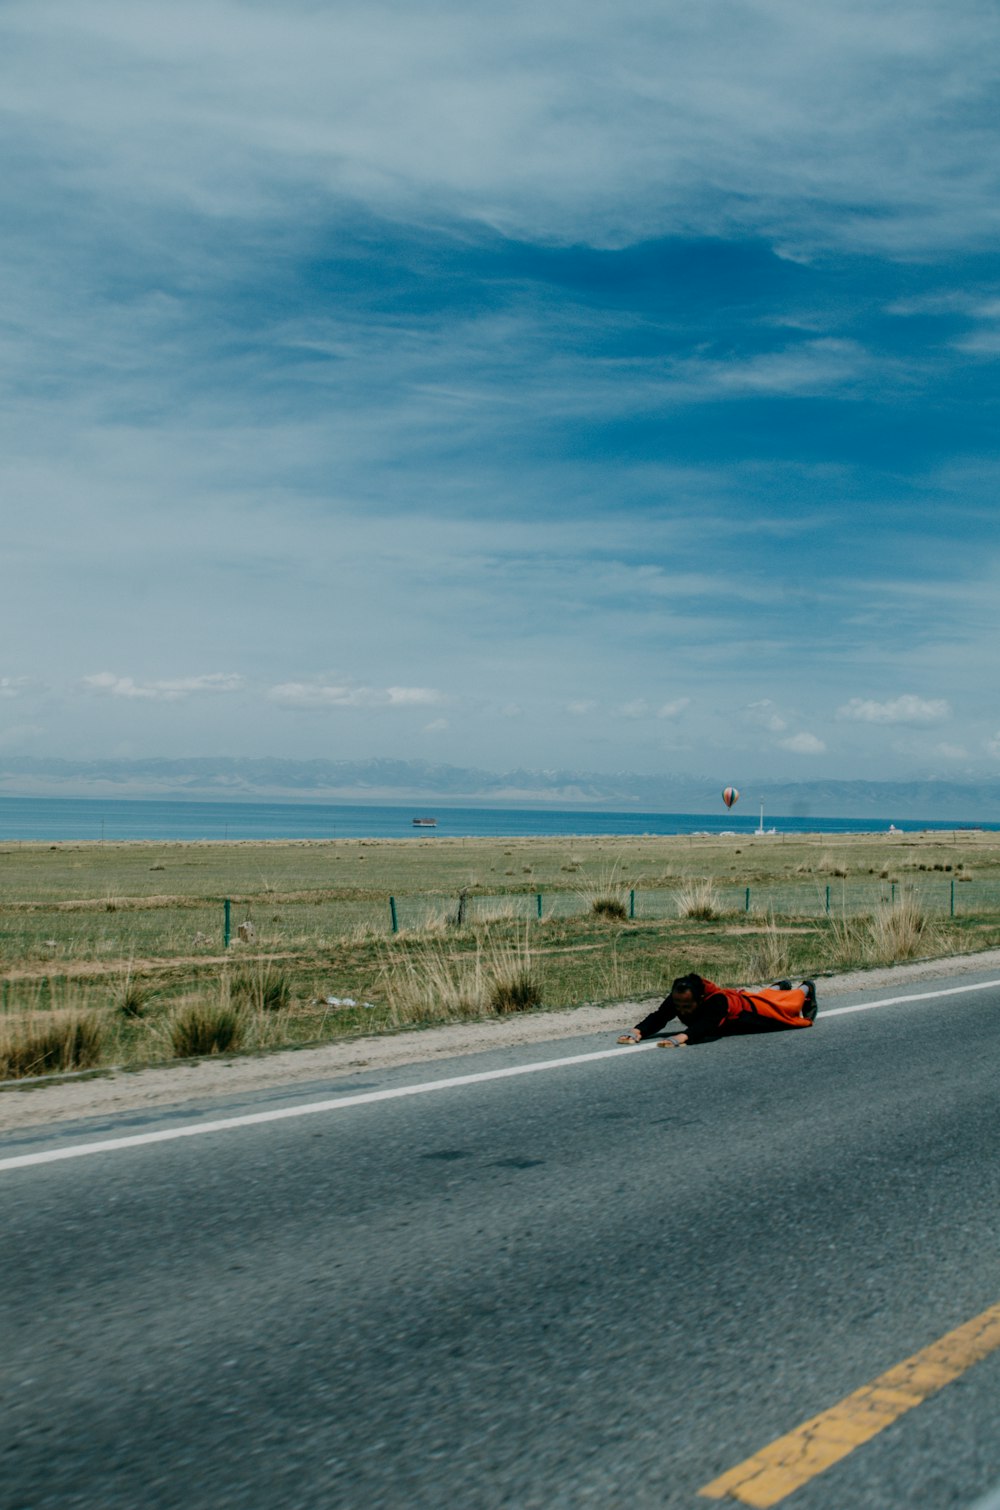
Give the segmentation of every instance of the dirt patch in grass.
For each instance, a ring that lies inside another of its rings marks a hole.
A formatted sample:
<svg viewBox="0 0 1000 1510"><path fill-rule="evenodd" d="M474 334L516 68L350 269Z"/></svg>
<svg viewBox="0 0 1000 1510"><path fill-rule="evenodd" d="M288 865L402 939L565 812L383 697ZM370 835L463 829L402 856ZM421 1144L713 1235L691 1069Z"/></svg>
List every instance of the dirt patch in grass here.
<svg viewBox="0 0 1000 1510"><path fill-rule="evenodd" d="M107 976L120 975L123 963L119 960L104 962L88 960L76 962L56 959L49 965L39 964L11 968L0 972L0 980L15 981L27 981L47 979L70 980L98 979ZM129 958L129 964L134 973L170 972L178 967L231 966L239 963L239 955L231 950L229 954L173 955L166 959ZM268 958L276 960L298 958L294 951L279 953L268 950Z"/></svg>
<svg viewBox="0 0 1000 1510"><path fill-rule="evenodd" d="M815 934L817 930L814 926L790 925L749 925L726 927L722 930L727 936L738 937L742 936L765 935L774 932L787 935L804 935Z"/></svg>

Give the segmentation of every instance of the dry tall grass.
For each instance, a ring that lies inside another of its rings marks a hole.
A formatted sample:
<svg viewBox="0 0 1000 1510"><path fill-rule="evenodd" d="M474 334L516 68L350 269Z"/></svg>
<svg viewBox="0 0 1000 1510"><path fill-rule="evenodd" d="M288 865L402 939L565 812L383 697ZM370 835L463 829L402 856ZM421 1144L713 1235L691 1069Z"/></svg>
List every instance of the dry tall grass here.
<svg viewBox="0 0 1000 1510"><path fill-rule="evenodd" d="M610 960L594 978L591 999L598 1001L617 1001L626 1000L641 1001L654 997L663 997L669 989L669 983L674 972L665 962L653 969L646 963L637 964L621 961L616 941L612 946Z"/></svg>
<svg viewBox="0 0 1000 1510"><path fill-rule="evenodd" d="M932 954L939 943L940 926L912 897L904 897L893 903L883 903L870 915L834 920L831 931L830 963L834 968L856 965L887 965Z"/></svg>
<svg viewBox="0 0 1000 1510"><path fill-rule="evenodd" d="M0 1029L0 1079L7 1080L92 1068L100 1062L107 1038L107 1026L97 1012L65 1016L52 1016L45 1022L7 1022Z"/></svg>
<svg viewBox="0 0 1000 1510"><path fill-rule="evenodd" d="M674 896L678 918L709 921L718 918L721 914L716 887L711 879L689 881L675 892Z"/></svg>
<svg viewBox="0 0 1000 1510"><path fill-rule="evenodd" d="M609 919L613 921L625 921L628 917L628 910L624 902L616 896L605 895L594 898L591 903L591 910L596 916Z"/></svg>
<svg viewBox="0 0 1000 1510"><path fill-rule="evenodd" d="M225 1053L242 1047L246 1039L249 1013L236 1004L223 997L216 1001L196 1000L185 1003L172 1012L167 1022L166 1029L173 1056L180 1058L197 1057Z"/></svg>
<svg viewBox="0 0 1000 1510"><path fill-rule="evenodd" d="M122 1017L136 1019L144 1015L149 1004L151 994L147 983L134 973L131 961L125 968L112 994L113 1004Z"/></svg>
<svg viewBox="0 0 1000 1510"><path fill-rule="evenodd" d="M791 972L789 938L779 930L773 918L770 918L764 930L754 938L747 948L741 971L741 977L749 981L758 982L771 981L789 976Z"/></svg>
<svg viewBox="0 0 1000 1510"><path fill-rule="evenodd" d="M532 1009L542 1003L541 981L526 938L515 944L493 940L488 934L478 940L474 951L464 956L455 956L441 943L417 953L388 959L383 968L382 993L388 1005L390 1026L479 1018L490 1012L501 1014Z"/></svg>
<svg viewBox="0 0 1000 1510"><path fill-rule="evenodd" d="M610 870L602 872L593 884L578 893L591 913L595 916L613 921L624 921L628 919L630 894L634 886L623 879L617 862Z"/></svg>
<svg viewBox="0 0 1000 1510"><path fill-rule="evenodd" d="M272 960L262 957L232 976L228 986L231 1004L247 1008L256 1013L277 1012L287 1011L291 1004L293 993L291 976Z"/></svg>
<svg viewBox="0 0 1000 1510"><path fill-rule="evenodd" d="M523 921L523 911L518 911L514 904L500 901L492 902L487 900L480 904L475 898L466 919L476 929L487 929L493 924Z"/></svg>
<svg viewBox="0 0 1000 1510"><path fill-rule="evenodd" d="M526 934L522 945L513 944L491 945L487 964L487 1003L490 1010L500 1015L537 1008L542 1004L542 990L540 976L532 957Z"/></svg>

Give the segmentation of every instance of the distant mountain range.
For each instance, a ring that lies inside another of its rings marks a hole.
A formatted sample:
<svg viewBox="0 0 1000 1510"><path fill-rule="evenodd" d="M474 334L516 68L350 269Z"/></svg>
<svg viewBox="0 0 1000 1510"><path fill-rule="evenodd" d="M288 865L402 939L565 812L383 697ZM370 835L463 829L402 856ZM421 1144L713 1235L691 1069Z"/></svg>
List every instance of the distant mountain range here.
<svg viewBox="0 0 1000 1510"><path fill-rule="evenodd" d="M597 808L612 811L711 813L719 811L721 789L731 777L729 772L702 777L521 769L499 772L427 762L380 759L353 761L226 758L84 760L0 757L0 794L11 796L52 796L271 800L392 804ZM927 779L910 781L855 781L815 780L807 783L746 781L739 813L756 812L761 801L768 815L952 821L969 824L1000 821L1000 781L966 782Z"/></svg>

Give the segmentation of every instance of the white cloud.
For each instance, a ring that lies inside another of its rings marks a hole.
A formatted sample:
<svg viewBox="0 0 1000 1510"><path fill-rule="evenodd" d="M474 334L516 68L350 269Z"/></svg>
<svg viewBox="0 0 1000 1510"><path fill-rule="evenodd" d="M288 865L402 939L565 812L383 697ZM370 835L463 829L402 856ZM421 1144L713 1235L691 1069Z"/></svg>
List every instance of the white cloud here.
<svg viewBox="0 0 1000 1510"><path fill-rule="evenodd" d="M911 694L906 694L882 703L870 699L854 698L836 710L837 720L860 722L881 725L910 724L919 725L931 724L943 721L951 716L951 705L944 699L924 699Z"/></svg>
<svg viewBox="0 0 1000 1510"><path fill-rule="evenodd" d="M953 343L957 350L970 355L990 358L1000 354L1000 325L992 325L972 332Z"/></svg>
<svg viewBox="0 0 1000 1510"><path fill-rule="evenodd" d="M500 711L502 716L506 718L517 718L522 715L523 710L519 704L512 702L504 705Z"/></svg>
<svg viewBox="0 0 1000 1510"><path fill-rule="evenodd" d="M622 715L627 718L634 719L642 718L648 716L650 709L648 702L644 699L639 698L631 701L621 706L620 711Z"/></svg>
<svg viewBox="0 0 1000 1510"><path fill-rule="evenodd" d="M136 683L132 677L103 672L82 677L82 685L92 691L126 699L176 701L192 695L211 693L232 693L244 687L244 679L238 675L217 673Z"/></svg>
<svg viewBox="0 0 1000 1510"><path fill-rule="evenodd" d="M967 750L962 746L946 742L942 742L934 746L932 752L942 758L950 760L965 760L969 758Z"/></svg>
<svg viewBox="0 0 1000 1510"><path fill-rule="evenodd" d="M731 358L721 361L694 358L677 363L672 370L669 386L678 390L677 396L702 399L713 394L753 398L768 395L816 395L826 393L852 383L872 370L872 359L857 342L827 338L801 343L780 352L765 353L740 360Z"/></svg>
<svg viewBox="0 0 1000 1510"><path fill-rule="evenodd" d="M658 708L656 717L666 719L671 719L676 717L691 705L691 699L687 697L680 697L662 705Z"/></svg>
<svg viewBox="0 0 1000 1510"><path fill-rule="evenodd" d="M772 699L762 699L748 704L747 714L749 721L770 733L776 734L784 732L788 725L787 721L779 712Z"/></svg>
<svg viewBox="0 0 1000 1510"><path fill-rule="evenodd" d="M369 705L370 700L366 695L366 689L352 689L346 686L290 682L271 686L267 695L270 700L287 707L320 709L329 707Z"/></svg>
<svg viewBox="0 0 1000 1510"><path fill-rule="evenodd" d="M575 700L566 704L566 712L576 717L583 717L595 711L598 705L594 700L582 699L584 700Z"/></svg>
<svg viewBox="0 0 1000 1510"><path fill-rule="evenodd" d="M267 693L269 699L283 706L304 709L321 709L339 707L417 707L438 705L448 700L442 692L430 688L393 686L383 689L343 684L289 682L272 686Z"/></svg>
<svg viewBox="0 0 1000 1510"><path fill-rule="evenodd" d="M423 727L422 732L426 734L431 734L446 731L449 727L449 721L443 717L432 721Z"/></svg>
<svg viewBox="0 0 1000 1510"><path fill-rule="evenodd" d="M30 679L23 676L18 677L2 676L0 680L0 698L13 698L22 694L30 686Z"/></svg>
<svg viewBox="0 0 1000 1510"><path fill-rule="evenodd" d="M803 731L780 741L780 747L796 754L809 755L820 755L826 752L826 744L811 732Z"/></svg>
<svg viewBox="0 0 1000 1510"><path fill-rule="evenodd" d="M385 698L390 706L423 706L439 704L447 700L443 693L435 689L420 687L408 687L392 686L386 689Z"/></svg>

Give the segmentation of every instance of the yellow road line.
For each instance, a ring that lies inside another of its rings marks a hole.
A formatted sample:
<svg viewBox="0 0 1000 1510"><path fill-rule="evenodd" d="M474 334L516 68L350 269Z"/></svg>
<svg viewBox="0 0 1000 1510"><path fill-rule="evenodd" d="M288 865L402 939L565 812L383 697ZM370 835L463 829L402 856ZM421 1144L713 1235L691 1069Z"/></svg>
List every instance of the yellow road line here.
<svg viewBox="0 0 1000 1510"><path fill-rule="evenodd" d="M898 1418L948 1384L1000 1346L1000 1304L997 1304L774 1442L702 1488L700 1495L718 1499L729 1497L752 1507L771 1507L893 1423Z"/></svg>

